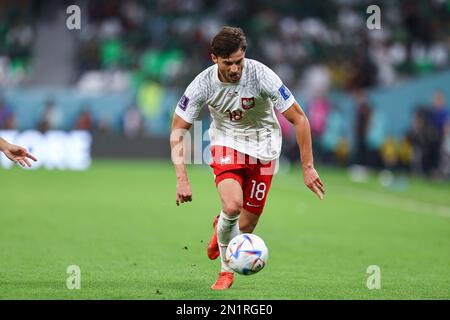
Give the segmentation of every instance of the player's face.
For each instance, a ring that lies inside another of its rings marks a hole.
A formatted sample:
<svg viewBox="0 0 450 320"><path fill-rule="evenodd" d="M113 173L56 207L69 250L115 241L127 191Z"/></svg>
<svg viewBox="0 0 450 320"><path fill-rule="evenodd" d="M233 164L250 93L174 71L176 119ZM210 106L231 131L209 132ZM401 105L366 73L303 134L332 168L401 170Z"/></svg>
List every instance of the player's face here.
<svg viewBox="0 0 450 320"><path fill-rule="evenodd" d="M218 66L219 75L219 79L223 82L228 83L235 83L239 81L242 75L243 65L244 67L244 62L245 52L240 49L229 56L230 57L225 58L212 54L212 59Z"/></svg>

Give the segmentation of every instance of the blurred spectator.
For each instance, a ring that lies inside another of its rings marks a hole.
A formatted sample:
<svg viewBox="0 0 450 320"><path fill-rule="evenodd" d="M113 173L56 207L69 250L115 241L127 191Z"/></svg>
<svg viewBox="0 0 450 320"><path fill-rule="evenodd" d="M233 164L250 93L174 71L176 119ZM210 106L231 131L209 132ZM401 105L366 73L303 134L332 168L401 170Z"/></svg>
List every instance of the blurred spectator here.
<svg viewBox="0 0 450 320"><path fill-rule="evenodd" d="M416 74L449 67L448 41L450 13L447 1L380 1L383 8L382 30L370 30L365 27L365 11L367 2L324 0L319 3L312 1L284 1L278 2L262 1L256 5L247 1L229 0L225 3L211 0L143 1L136 0L116 1L98 1L86 0L83 7L86 12L83 27L76 35L79 39L78 55L79 77L88 72L113 69L130 71L138 77L151 74L158 81L177 81L182 86L200 70L211 63L209 56L209 41L221 26L228 24L242 26L252 44L249 48L248 56L263 61L280 74L288 86L294 87L292 82L300 78L309 68L319 65L326 69L346 65L345 70L350 76L349 88L358 88L378 84L389 84L405 75ZM37 1L9 1L0 7L0 52L6 52L7 59L16 72L23 68L28 69L33 47L34 36L43 20L55 15L58 6L46 8L46 15L36 14ZM19 72L27 74L27 69Z"/></svg>
<svg viewBox="0 0 450 320"><path fill-rule="evenodd" d="M412 147L412 169L413 173L418 174L422 174L424 170L423 166L424 164L424 153L426 149L427 145L426 127L427 121L427 110L423 107L419 107L416 111L413 116L411 128L409 130L406 135L408 140L411 141Z"/></svg>
<svg viewBox="0 0 450 320"><path fill-rule="evenodd" d="M70 60L75 70L77 89L84 94L131 93L137 106L123 111L124 104L119 108L91 109L95 118L87 111L81 113L73 126L87 131L95 129L103 133L121 131L125 136L134 137L143 133L155 136L167 136L173 111L181 91L200 70L212 64L210 57L210 40L222 25L234 25L242 27L251 43L245 56L262 61L275 71L300 99L307 102L307 110L310 121L316 160L345 163L350 153L350 142L354 139L355 162L370 166L384 165L394 166L394 154L403 167L411 164L415 172L431 173L440 171L445 132L443 122L449 123L443 96L435 95L434 107L417 111L411 129L403 140L397 138L400 126L391 131L385 116L386 105L372 109L364 90L381 85L392 86L420 74L449 68L450 4L445 0L429 0L416 2L380 0L379 4L382 8L382 30L369 30L365 25L367 1L349 0L257 2L230 0L223 2L207 0L182 0L160 1L126 0L101 1L85 0L81 5L83 14L81 30L70 33L77 39L72 44L77 54ZM45 6L44 10L32 10L43 5L38 1L0 0L0 88L25 84L31 74L30 62L43 60L36 48L48 48L56 39L42 35L41 27L60 14L64 6ZM351 112L350 105L343 101L341 110L332 110L328 101L335 101L334 89L356 92L355 125L352 136L346 126ZM58 112L62 111L73 121L70 109L47 106L38 127L43 131L63 127ZM299 153L290 125L279 117L284 138L283 149L293 160ZM0 127L15 127L14 116L8 107L0 108ZM65 36L58 40L58 48L63 49ZM205 109L205 120L210 119Z"/></svg>
<svg viewBox="0 0 450 320"><path fill-rule="evenodd" d="M370 49L369 53L376 66L377 70L377 80L380 85L392 85L397 79L396 71L394 67L394 59L389 51L387 44L383 41L374 41L374 45Z"/></svg>
<svg viewBox="0 0 450 320"><path fill-rule="evenodd" d="M303 92L304 90L304 98L309 101L317 98L326 96L330 88L331 82L331 76L327 66L321 65L315 65L305 70L303 80L301 86Z"/></svg>
<svg viewBox="0 0 450 320"><path fill-rule="evenodd" d="M356 159L356 163L362 165L368 165L368 155L367 136L372 110L371 106L369 104L367 95L365 91L360 90L355 93L356 114L355 123L355 131Z"/></svg>
<svg viewBox="0 0 450 320"><path fill-rule="evenodd" d="M362 88L367 88L376 84L376 79L378 75L378 71L375 66L373 61L368 57L367 49L366 49L360 49L356 51L352 60L352 64L350 70L348 71L350 74L349 82L346 87L350 90L358 90ZM363 48L368 44L364 43L360 45Z"/></svg>
<svg viewBox="0 0 450 320"><path fill-rule="evenodd" d="M429 141L430 145L430 165L431 173L434 178L439 178L441 174L441 170L440 166L443 154L444 139L447 135L449 128L449 112L446 106L445 99L443 93L438 91L434 96L431 111L430 109L431 124L433 128L433 135Z"/></svg>
<svg viewBox="0 0 450 320"><path fill-rule="evenodd" d="M446 130L448 130L449 122L449 111L446 105L445 97L442 92L439 91L434 94L431 114L432 118L432 123L436 129L441 141L444 135Z"/></svg>
<svg viewBox="0 0 450 320"><path fill-rule="evenodd" d="M313 144L313 150L315 158L321 162L323 154L321 144L321 138L326 128L328 115L330 111L330 103L326 97L322 96L319 96L313 99L308 108L308 117L310 124L312 136Z"/></svg>
<svg viewBox="0 0 450 320"><path fill-rule="evenodd" d="M336 162L340 164L346 164L348 159L348 153L349 149L348 142L344 135L345 120L339 107L334 107L331 111L328 116L327 123L325 130L321 136L320 142L323 149L323 162L329 164L335 164Z"/></svg>
<svg viewBox="0 0 450 320"><path fill-rule="evenodd" d="M141 135L142 134L143 122L143 118L139 110L136 106L133 106L128 108L125 112L123 119L123 128L125 136L129 138L133 138Z"/></svg>
<svg viewBox="0 0 450 320"><path fill-rule="evenodd" d="M0 129L14 129L16 126L14 113L11 110L6 103L6 101L0 98Z"/></svg>
<svg viewBox="0 0 450 320"><path fill-rule="evenodd" d="M112 116L110 113L102 111L98 116L97 127L92 129L96 129L98 133L105 135L109 134L113 132L113 121Z"/></svg>
<svg viewBox="0 0 450 320"><path fill-rule="evenodd" d="M390 130L388 126L388 121L384 111L382 108L372 108L371 115L369 121L366 140L367 144L367 164L372 167L376 168L387 167L391 169L397 164L396 157L397 150L396 144L396 140L390 136Z"/></svg>
<svg viewBox="0 0 450 320"><path fill-rule="evenodd" d="M75 128L77 130L81 130L92 131L93 129L93 121L91 113L88 109L85 109L81 111L77 120L76 119Z"/></svg>
<svg viewBox="0 0 450 320"><path fill-rule="evenodd" d="M33 30L30 25L27 24L20 20L20 18L16 18L18 19L13 22L13 24L6 34L6 45L11 49L9 50L17 55L23 55L28 49L31 45L33 37Z"/></svg>
<svg viewBox="0 0 450 320"><path fill-rule="evenodd" d="M398 148L398 162L399 160L398 166L400 170L407 172L411 172L413 161L413 157L414 153L412 141L408 135L405 135L401 140L399 145Z"/></svg>
<svg viewBox="0 0 450 320"><path fill-rule="evenodd" d="M414 172L426 174L424 175L437 179L441 177L442 173L441 163L444 156L445 144L449 129L449 120L448 111L445 105L445 98L441 92L436 92L433 98L432 108L422 107L418 108L414 116L412 125L407 135L412 142L413 148L413 168Z"/></svg>
<svg viewBox="0 0 450 320"><path fill-rule="evenodd" d="M46 103L44 110L38 125L38 131L45 132L49 130L55 130L62 129L63 125L63 115L53 100L49 99Z"/></svg>
<svg viewBox="0 0 450 320"><path fill-rule="evenodd" d="M384 142L381 147L380 149L380 153L383 166L384 169L394 170L398 163L398 147L396 142L394 138L392 137L388 137Z"/></svg>
<svg viewBox="0 0 450 320"><path fill-rule="evenodd" d="M442 164L442 171L443 173L446 178L450 178L450 130L447 130L446 135L444 139L443 155Z"/></svg>

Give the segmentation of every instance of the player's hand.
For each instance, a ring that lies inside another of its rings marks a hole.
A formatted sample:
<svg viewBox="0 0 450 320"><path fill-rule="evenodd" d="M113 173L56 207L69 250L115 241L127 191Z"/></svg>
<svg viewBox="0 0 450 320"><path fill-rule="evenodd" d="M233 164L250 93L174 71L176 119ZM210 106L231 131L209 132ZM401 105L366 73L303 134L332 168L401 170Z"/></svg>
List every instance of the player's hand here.
<svg viewBox="0 0 450 320"><path fill-rule="evenodd" d="M19 164L23 167L27 166L31 168L31 164L28 159L35 161L38 159L31 154L24 148L16 145L11 144L7 144L3 151L6 156L12 161Z"/></svg>
<svg viewBox="0 0 450 320"><path fill-rule="evenodd" d="M303 170L304 180L305 185L318 196L319 199L322 200L325 194L325 191L324 186L316 170L312 167L310 168L306 168Z"/></svg>
<svg viewBox="0 0 450 320"><path fill-rule="evenodd" d="M192 193L190 184L187 178L180 178L182 179L177 179L176 192L176 203L178 207L180 203L188 202L192 202Z"/></svg>

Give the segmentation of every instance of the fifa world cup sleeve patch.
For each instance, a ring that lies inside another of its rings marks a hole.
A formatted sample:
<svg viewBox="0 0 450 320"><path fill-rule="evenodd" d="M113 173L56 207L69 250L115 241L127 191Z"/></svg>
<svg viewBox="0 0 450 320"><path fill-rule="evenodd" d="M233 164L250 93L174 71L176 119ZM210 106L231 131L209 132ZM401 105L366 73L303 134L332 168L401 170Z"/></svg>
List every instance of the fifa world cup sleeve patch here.
<svg viewBox="0 0 450 320"><path fill-rule="evenodd" d="M288 99L291 95L291 93L287 87L283 84L279 89L278 91L279 91L284 100L288 100Z"/></svg>
<svg viewBox="0 0 450 320"><path fill-rule="evenodd" d="M187 105L188 107L189 99L186 95L183 95L180 99L178 103L178 107L184 111L186 111Z"/></svg>

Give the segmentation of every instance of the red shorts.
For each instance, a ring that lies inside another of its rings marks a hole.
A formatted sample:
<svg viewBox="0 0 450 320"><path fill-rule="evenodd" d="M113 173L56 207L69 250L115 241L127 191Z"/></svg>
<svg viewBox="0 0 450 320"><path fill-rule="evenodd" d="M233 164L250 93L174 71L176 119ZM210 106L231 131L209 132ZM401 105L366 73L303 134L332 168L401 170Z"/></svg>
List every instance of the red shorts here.
<svg viewBox="0 0 450 320"><path fill-rule="evenodd" d="M234 179L241 185L243 192L243 208L248 211L259 216L262 213L270 187L275 167L275 160L265 162L239 152L231 148L220 146L211 146L212 156L213 160L210 166L214 169L216 187L223 179Z"/></svg>

